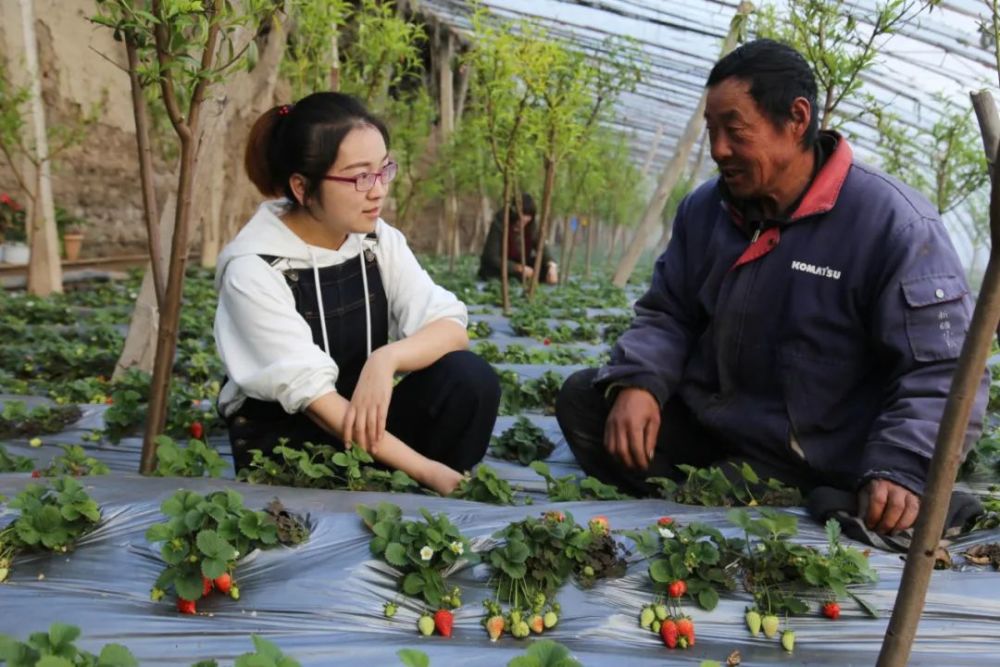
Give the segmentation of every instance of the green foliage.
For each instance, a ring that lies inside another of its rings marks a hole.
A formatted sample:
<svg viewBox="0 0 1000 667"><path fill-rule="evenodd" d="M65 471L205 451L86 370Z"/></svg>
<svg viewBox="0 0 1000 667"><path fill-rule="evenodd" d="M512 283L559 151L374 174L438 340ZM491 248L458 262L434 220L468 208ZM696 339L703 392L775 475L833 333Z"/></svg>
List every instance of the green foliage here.
<svg viewBox="0 0 1000 667"><path fill-rule="evenodd" d="M275 644L257 635L251 635L255 650L252 652L243 654L236 659L234 667L300 667L300 663L292 658L285 656Z"/></svg>
<svg viewBox="0 0 1000 667"><path fill-rule="evenodd" d="M289 5L289 30L286 53L280 63L280 73L291 83L293 100L297 100L312 93L329 90L331 70L334 64L333 41L347 21L351 10L351 4L345 0L293 0Z"/></svg>
<svg viewBox="0 0 1000 667"><path fill-rule="evenodd" d="M664 595L669 584L680 579L687 583L687 595L703 609L710 611L717 606L720 592L734 590L736 585L733 569L739 558L741 542L726 539L718 529L697 522L682 526L666 519L665 525L656 525L641 531L626 531L626 535L634 540L640 552L650 559L648 571L656 592Z"/></svg>
<svg viewBox="0 0 1000 667"><path fill-rule="evenodd" d="M564 646L551 640L537 640L532 642L523 656L516 657L507 663L507 667L582 667L582 663L572 658L570 651Z"/></svg>
<svg viewBox="0 0 1000 667"><path fill-rule="evenodd" d="M231 490L214 492L205 496L186 490L180 490L161 504L161 511L169 519L165 522L152 525L146 530L146 539L151 543L162 543L160 552L166 566L154 585L152 597L157 600L172 587L178 598L195 601L201 598L203 577L214 579L227 572L232 573L239 559L255 549L272 547L279 543L277 527L272 516L267 513L244 508L241 494Z"/></svg>
<svg viewBox="0 0 1000 667"><path fill-rule="evenodd" d="M468 328L468 335L470 339L484 339L489 337L492 333L492 328L487 321L470 321Z"/></svg>
<svg viewBox="0 0 1000 667"><path fill-rule="evenodd" d="M573 502L583 500L625 500L632 497L622 493L614 486L602 483L598 479L588 476L581 479L572 474L559 478L553 477L548 466L540 461L534 461L529 465L536 473L543 477L546 483L546 489L549 500L553 502Z"/></svg>
<svg viewBox="0 0 1000 667"><path fill-rule="evenodd" d="M491 445L491 451L494 456L503 459L517 461L524 465L529 465L532 461L546 459L552 452L555 446L545 435L543 431L524 416L517 418L515 424L498 437L493 437Z"/></svg>
<svg viewBox="0 0 1000 667"><path fill-rule="evenodd" d="M396 653L405 667L429 667L430 663L429 657L424 653L415 649L401 649Z"/></svg>
<svg viewBox="0 0 1000 667"><path fill-rule="evenodd" d="M153 474L157 476L168 476L201 477L206 475L219 478L227 465L216 450L201 440L191 438L185 448L168 436L160 435L155 438L157 464Z"/></svg>
<svg viewBox="0 0 1000 667"><path fill-rule="evenodd" d="M11 455L1 443L0 445L0 473L19 472L30 472L34 467L34 462L31 458L17 455Z"/></svg>
<svg viewBox="0 0 1000 667"><path fill-rule="evenodd" d="M688 477L679 484L668 478L650 478L646 481L657 486L661 496L670 501L691 505L730 507L736 505L755 506L759 505L782 506L797 506L802 504L801 492L795 488L787 486L776 479L761 480L749 464L745 462L740 466L730 464L739 474L740 483L734 483L720 467L697 468L689 465L680 465L676 467Z"/></svg>
<svg viewBox="0 0 1000 667"><path fill-rule="evenodd" d="M971 530L988 530L1000 527L1000 486L992 484L989 488L989 494L981 498L984 511L977 519Z"/></svg>
<svg viewBox="0 0 1000 667"><path fill-rule="evenodd" d="M454 491L449 495L453 498L502 505L516 505L515 491L508 481L499 477L494 469L482 463L476 467L475 473L467 473Z"/></svg>
<svg viewBox="0 0 1000 667"><path fill-rule="evenodd" d="M843 0L804 0L784 6L780 11L774 6L763 7L755 13L754 30L759 37L769 37L786 43L802 53L812 68L818 84L818 108L812 111L819 116L821 128L837 127L837 120L848 120L839 109L845 99L859 99L865 73L876 64L879 52L900 28L915 17L929 3L924 0L883 0L867 14L862 14L854 4ZM862 113L874 112L878 104L869 97L862 105Z"/></svg>
<svg viewBox="0 0 1000 667"><path fill-rule="evenodd" d="M575 576L581 585L590 586L598 579L622 576L625 571L624 549L613 539L604 524L593 522L587 527L579 526L570 513L550 511L537 518L529 517L509 525L493 535L504 542L489 551L487 559L492 571L491 584L496 591L498 599L512 604L515 609L530 608L535 601L553 597L570 576Z"/></svg>
<svg viewBox="0 0 1000 667"><path fill-rule="evenodd" d="M411 492L419 489L419 485L401 470L389 472L375 467L372 457L360 447L356 446L341 450L329 445L319 445L304 443L300 449L282 444L274 448L273 454L269 456L258 450L252 450L253 457L248 468L240 471L239 478L254 483L311 488L342 489L356 491Z"/></svg>
<svg viewBox="0 0 1000 667"><path fill-rule="evenodd" d="M524 364L539 365L572 365L579 364L594 365L598 364L597 356L578 348L555 346L540 348L530 348L517 344L510 344L503 351L495 344L489 341L479 342L472 350L486 361L492 363Z"/></svg>
<svg viewBox="0 0 1000 667"><path fill-rule="evenodd" d="M792 543L789 539L797 534L797 522L796 517L763 508L758 519L753 519L746 510L731 510L728 515L730 521L743 528L747 537L745 554L741 557L740 562L745 587L754 597L757 607L764 613L805 614L809 608L808 602L802 598L802 592L807 590L820 591L825 598L850 596L856 600L867 613L873 613L873 608L848 591L847 586L876 581L877 575L870 565L866 554L840 543L840 525L832 519L826 523L828 546L825 555L812 547Z"/></svg>
<svg viewBox="0 0 1000 667"><path fill-rule="evenodd" d="M554 414L556 399L563 383L562 376L551 370L545 372L538 378L522 382L516 371L510 370L505 370L498 373L501 386L501 403L500 414L509 415L518 413L525 409L540 408L547 414Z"/></svg>
<svg viewBox="0 0 1000 667"><path fill-rule="evenodd" d="M20 510L18 518L0 531L0 583L7 577L17 554L33 550L47 550L59 553L66 553L71 549L77 539L94 528L101 518L100 509L77 481L71 478L57 478L50 487L31 483L9 503L9 508Z"/></svg>
<svg viewBox="0 0 1000 667"><path fill-rule="evenodd" d="M381 503L374 509L360 504L356 511L373 534L369 547L372 554L381 558L400 572L400 589L408 596L419 596L433 609L445 607L455 608L461 605L460 591L456 586L447 591L444 577L463 563L473 564L478 562L478 555L473 552L469 542L443 513L436 516L421 508L422 521L403 520L400 508L390 503Z"/></svg>
<svg viewBox="0 0 1000 667"><path fill-rule="evenodd" d="M39 475L43 477L73 476L102 475L109 473L108 466L94 457L88 456L85 450L80 445L63 445L63 453L53 458L49 465L39 471Z"/></svg>
<svg viewBox="0 0 1000 667"><path fill-rule="evenodd" d="M3 409L0 413L0 438L19 437L33 437L37 435L57 433L63 430L67 425L76 421L80 418L81 412L75 405L50 407L46 405L39 405L29 410L23 401L12 400L4 403Z"/></svg>
<svg viewBox="0 0 1000 667"><path fill-rule="evenodd" d="M20 642L8 635L0 635L0 662L10 667L138 667L139 663L127 648L118 644L108 644L103 647L99 655L94 655L75 647L74 642L81 634L78 627L57 623L53 623L47 632L32 633L26 642Z"/></svg>

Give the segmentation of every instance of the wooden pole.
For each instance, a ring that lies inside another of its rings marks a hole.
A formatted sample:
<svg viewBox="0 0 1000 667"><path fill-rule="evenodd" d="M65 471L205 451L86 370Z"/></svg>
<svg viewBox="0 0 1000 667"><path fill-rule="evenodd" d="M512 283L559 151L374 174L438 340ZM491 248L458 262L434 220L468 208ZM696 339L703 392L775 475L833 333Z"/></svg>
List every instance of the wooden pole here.
<svg viewBox="0 0 1000 667"><path fill-rule="evenodd" d="M674 156L661 174L656 190L650 200L633 238L617 267L612 280L613 284L619 287L624 287L636 266L649 237L661 223L662 212L673 188L678 181L687 165L690 152L704 125L704 113L708 92L705 88L675 149ZM734 48L743 19L753 10L749 2L742 2L738 8L720 52L724 56Z"/></svg>
<svg viewBox="0 0 1000 667"><path fill-rule="evenodd" d="M27 287L29 293L40 296L63 291L57 232L51 180L51 163L49 158L46 125L42 96L34 13L33 0L20 0L23 33L25 45L25 63L29 85L29 95L34 134L35 154L32 160L37 167L35 171L34 204L31 208L30 231L30 259L28 268Z"/></svg>
<svg viewBox="0 0 1000 667"><path fill-rule="evenodd" d="M961 458L962 448L969 419L1000 317L1000 178L994 178L991 187L990 206L991 252L969 329L962 348L941 421L913 538L906 560L899 590L877 663L877 667L903 667L907 664L925 601L927 588L935 563L935 552L944 528L950 499ZM994 128L997 121L995 109L992 116Z"/></svg>

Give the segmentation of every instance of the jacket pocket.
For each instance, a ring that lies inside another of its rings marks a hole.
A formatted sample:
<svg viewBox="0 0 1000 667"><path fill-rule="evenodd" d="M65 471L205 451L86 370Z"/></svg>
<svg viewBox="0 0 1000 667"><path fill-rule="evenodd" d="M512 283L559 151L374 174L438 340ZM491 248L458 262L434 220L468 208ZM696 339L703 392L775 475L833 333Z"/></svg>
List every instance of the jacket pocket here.
<svg viewBox="0 0 1000 667"><path fill-rule="evenodd" d="M938 274L905 280L901 283L903 296L906 305L905 316L905 328L909 346L915 359L924 362L954 359L958 357L968 325L970 308L966 298L969 290L961 277L951 274Z"/></svg>

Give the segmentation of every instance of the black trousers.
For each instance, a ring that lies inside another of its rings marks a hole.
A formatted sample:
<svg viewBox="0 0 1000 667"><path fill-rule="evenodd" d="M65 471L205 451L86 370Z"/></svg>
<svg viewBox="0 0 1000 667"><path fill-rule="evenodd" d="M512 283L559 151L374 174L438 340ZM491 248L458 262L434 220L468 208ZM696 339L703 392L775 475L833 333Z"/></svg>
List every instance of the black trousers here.
<svg viewBox="0 0 1000 667"><path fill-rule="evenodd" d="M698 467L719 466L734 481L740 478L739 470L727 464L749 463L761 479L775 478L806 493L824 482L803 462L778 459L769 452L752 453L742 452L731 443L725 442L702 426L680 398L673 398L667 402L661 414L661 423L653 458L646 470L627 469L622 462L608 453L603 444L605 423L611 407L601 392L591 385L598 369L584 369L570 376L561 388L556 405L556 415L562 431L578 462L586 473L633 495L649 495L655 489L644 481L650 477L668 477L679 481L686 477L676 468L680 463Z"/></svg>
<svg viewBox="0 0 1000 667"><path fill-rule="evenodd" d="M496 419L500 397L499 380L492 367L479 356L469 351L457 351L445 355L429 367L409 373L394 388L386 423L386 430L423 455L441 462L458 471L468 471L485 456ZM341 441L318 426L304 413L288 415L278 403L248 399L228 421L235 470L247 467L252 459L251 450L258 449L269 455L283 437L294 447L306 442L344 447Z"/></svg>

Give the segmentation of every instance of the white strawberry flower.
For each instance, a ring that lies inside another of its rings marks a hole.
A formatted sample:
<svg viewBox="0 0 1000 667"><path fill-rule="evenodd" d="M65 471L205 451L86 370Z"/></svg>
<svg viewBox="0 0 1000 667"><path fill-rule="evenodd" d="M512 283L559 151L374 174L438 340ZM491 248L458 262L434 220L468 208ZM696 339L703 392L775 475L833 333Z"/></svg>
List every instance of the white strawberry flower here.
<svg viewBox="0 0 1000 667"><path fill-rule="evenodd" d="M423 561L429 561L433 558L434 550L429 546L424 546L420 551L420 556Z"/></svg>
<svg viewBox="0 0 1000 667"><path fill-rule="evenodd" d="M450 548L452 552L458 555L462 555L464 552L464 547L460 541L454 541L450 544Z"/></svg>
<svg viewBox="0 0 1000 667"><path fill-rule="evenodd" d="M668 528L664 526L660 526L658 530L660 535L663 539L671 539L675 537L675 534Z"/></svg>

